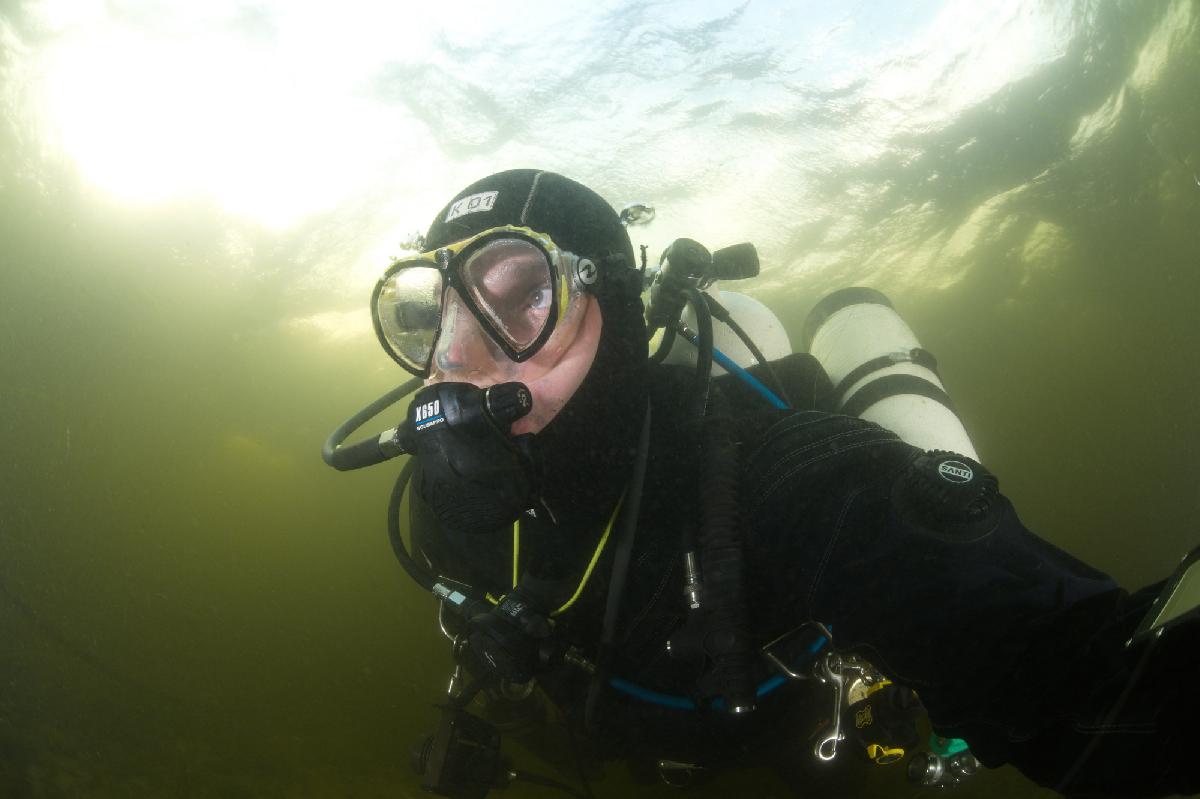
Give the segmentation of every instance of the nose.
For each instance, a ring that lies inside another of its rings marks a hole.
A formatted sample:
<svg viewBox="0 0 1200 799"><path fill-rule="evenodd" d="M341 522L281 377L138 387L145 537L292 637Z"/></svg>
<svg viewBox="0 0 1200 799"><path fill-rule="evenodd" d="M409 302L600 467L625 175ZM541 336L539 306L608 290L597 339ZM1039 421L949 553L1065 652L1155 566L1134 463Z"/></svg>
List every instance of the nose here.
<svg viewBox="0 0 1200 799"><path fill-rule="evenodd" d="M437 368L443 371L453 371L476 370L485 365L488 360L488 348L482 345L481 338L477 331L464 331L460 328L453 331L440 342L435 357Z"/></svg>
<svg viewBox="0 0 1200 799"><path fill-rule="evenodd" d="M506 357L468 311L462 307L456 296L448 304L441 334L434 353L434 364L441 380L461 380L479 385L487 385L504 380L499 374L498 364Z"/></svg>

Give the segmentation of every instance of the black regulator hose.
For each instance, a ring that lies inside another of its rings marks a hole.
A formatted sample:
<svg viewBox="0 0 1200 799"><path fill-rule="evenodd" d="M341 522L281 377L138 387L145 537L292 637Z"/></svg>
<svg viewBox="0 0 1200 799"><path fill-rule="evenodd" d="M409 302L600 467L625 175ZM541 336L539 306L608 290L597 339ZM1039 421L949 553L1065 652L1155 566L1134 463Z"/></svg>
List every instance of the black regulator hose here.
<svg viewBox="0 0 1200 799"><path fill-rule="evenodd" d="M389 538L395 556L404 570L425 590L432 592L436 579L434 575L417 565L404 544L399 519L402 500L416 464L416 458L410 458L403 467L395 483L389 500L387 525Z"/></svg>
<svg viewBox="0 0 1200 799"><path fill-rule="evenodd" d="M423 381L419 378L414 378L385 394L355 414L333 431L322 446L322 458L329 465L341 471L355 469L376 464L395 456L399 452L391 452L381 449L381 437L367 438L348 446L341 446L347 437L365 423L419 388ZM394 431L389 431L384 435L394 435Z"/></svg>
<svg viewBox="0 0 1200 799"><path fill-rule="evenodd" d="M647 402L638 444L637 455L625 505L623 522L615 546L612 568L595 671L592 676L585 702L584 724L586 729L594 730L595 713L601 689L608 680L608 674L612 661L617 621L625 591L642 498L648 459L651 425L651 404Z"/></svg>
<svg viewBox="0 0 1200 799"><path fill-rule="evenodd" d="M733 318L729 311L710 294L704 294L705 298L709 306L712 315L731 329L748 349L757 362L761 365L771 381L773 387L783 401L790 407L795 407L787 393L784 384L780 379L759 348L746 332Z"/></svg>
<svg viewBox="0 0 1200 799"><path fill-rule="evenodd" d="M672 348L676 335L676 331L675 327L669 325L663 329L663 337L658 347L649 359L650 365L657 365L662 363Z"/></svg>
<svg viewBox="0 0 1200 799"><path fill-rule="evenodd" d="M713 360L713 332L712 317L703 294L695 287L687 289L688 302L692 305L697 318L697 331L699 339L697 353L696 376L696 386L692 401L691 418L698 421L703 418L707 407ZM677 325L682 323L676 321Z"/></svg>

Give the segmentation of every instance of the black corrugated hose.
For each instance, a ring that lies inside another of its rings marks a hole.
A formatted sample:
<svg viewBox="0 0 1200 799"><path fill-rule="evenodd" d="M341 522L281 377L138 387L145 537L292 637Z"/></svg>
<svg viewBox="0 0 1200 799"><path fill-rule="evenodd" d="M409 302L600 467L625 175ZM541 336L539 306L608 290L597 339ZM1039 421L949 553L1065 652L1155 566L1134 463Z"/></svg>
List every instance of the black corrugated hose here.
<svg viewBox="0 0 1200 799"><path fill-rule="evenodd" d="M744 562L738 498L739 476L738 446L731 420L722 405L719 394L713 394L714 411L704 422L699 499L701 570L706 601L700 612L707 614L705 648L713 662L707 680L725 699L727 711L753 709L755 702L753 661L747 639L748 613L744 589Z"/></svg>

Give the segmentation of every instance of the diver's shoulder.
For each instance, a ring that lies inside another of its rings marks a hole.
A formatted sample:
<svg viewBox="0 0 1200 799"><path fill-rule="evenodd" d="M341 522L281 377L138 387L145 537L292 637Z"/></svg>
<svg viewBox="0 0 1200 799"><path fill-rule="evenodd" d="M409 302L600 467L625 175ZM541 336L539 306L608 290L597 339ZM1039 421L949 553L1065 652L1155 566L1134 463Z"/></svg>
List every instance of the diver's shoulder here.
<svg viewBox="0 0 1200 799"><path fill-rule="evenodd" d="M744 442L742 457L743 474L759 494L781 490L790 491L800 483L818 479L830 479L837 473L853 483L903 469L920 451L878 424L854 417L816 410L778 412L774 421L752 440Z"/></svg>
<svg viewBox="0 0 1200 799"><path fill-rule="evenodd" d="M772 452L783 453L824 443L836 451L843 449L845 444L857 442L871 442L884 444L903 443L897 434L873 422L856 417L819 410L800 410L776 411L771 414L757 414L752 426L759 428L746 451L746 457L751 460L764 457Z"/></svg>

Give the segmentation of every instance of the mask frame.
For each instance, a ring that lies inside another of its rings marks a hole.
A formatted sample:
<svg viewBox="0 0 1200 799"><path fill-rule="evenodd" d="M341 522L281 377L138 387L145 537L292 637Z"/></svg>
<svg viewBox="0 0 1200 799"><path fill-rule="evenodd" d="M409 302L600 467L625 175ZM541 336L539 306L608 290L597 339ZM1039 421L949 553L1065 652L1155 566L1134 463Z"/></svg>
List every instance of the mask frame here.
<svg viewBox="0 0 1200 799"><path fill-rule="evenodd" d="M387 354L407 371L421 379L428 379L432 370L432 362L442 335L447 291L452 288L484 332L512 362L521 363L535 356L551 337L566 312L572 292L586 289L595 282L598 271L590 260L570 253L558 247L549 236L525 227L506 225L492 228L435 250L395 260L376 283L370 300L373 325L377 338ZM518 348L511 343L489 313L478 304L473 292L462 277L462 268L478 251L502 239L515 239L532 245L545 257L551 279L552 293L547 319L540 331L529 344ZM437 297L436 320L422 361L406 356L385 329L381 312L381 297L395 276L406 269L432 269L437 271L441 283L434 292Z"/></svg>

